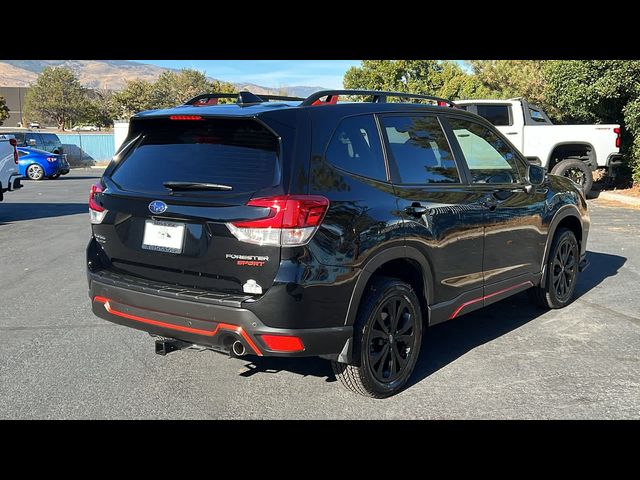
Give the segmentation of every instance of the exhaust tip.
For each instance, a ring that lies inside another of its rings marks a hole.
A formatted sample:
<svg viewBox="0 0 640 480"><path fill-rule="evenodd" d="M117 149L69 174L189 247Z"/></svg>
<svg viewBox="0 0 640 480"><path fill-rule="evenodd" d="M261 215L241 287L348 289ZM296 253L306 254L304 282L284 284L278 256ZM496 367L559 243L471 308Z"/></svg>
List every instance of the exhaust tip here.
<svg viewBox="0 0 640 480"><path fill-rule="evenodd" d="M246 351L245 347L243 343L239 341L235 341L232 346L232 351L234 355L240 357L245 355Z"/></svg>

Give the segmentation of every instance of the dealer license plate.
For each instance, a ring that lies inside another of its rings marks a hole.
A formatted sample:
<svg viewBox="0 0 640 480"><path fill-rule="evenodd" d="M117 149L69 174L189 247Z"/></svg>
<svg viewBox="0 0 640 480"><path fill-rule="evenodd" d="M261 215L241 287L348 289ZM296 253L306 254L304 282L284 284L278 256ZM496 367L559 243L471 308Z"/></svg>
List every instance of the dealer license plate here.
<svg viewBox="0 0 640 480"><path fill-rule="evenodd" d="M185 224L162 221L146 220L142 246L143 249L174 253L181 253L183 249L184 236L185 232Z"/></svg>

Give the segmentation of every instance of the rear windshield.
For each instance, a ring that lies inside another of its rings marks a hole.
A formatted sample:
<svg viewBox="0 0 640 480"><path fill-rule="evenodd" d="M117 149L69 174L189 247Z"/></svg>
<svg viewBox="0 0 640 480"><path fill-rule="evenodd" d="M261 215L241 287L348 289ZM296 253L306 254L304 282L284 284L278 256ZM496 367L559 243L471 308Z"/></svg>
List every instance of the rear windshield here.
<svg viewBox="0 0 640 480"><path fill-rule="evenodd" d="M280 167L278 157L278 138L258 122L251 120L219 119L194 121L175 121L161 119L139 121L142 128L142 137L124 157L111 175L111 179L122 189L140 192L167 193L163 183L168 181L213 183L232 186L232 193L257 191L280 183Z"/></svg>

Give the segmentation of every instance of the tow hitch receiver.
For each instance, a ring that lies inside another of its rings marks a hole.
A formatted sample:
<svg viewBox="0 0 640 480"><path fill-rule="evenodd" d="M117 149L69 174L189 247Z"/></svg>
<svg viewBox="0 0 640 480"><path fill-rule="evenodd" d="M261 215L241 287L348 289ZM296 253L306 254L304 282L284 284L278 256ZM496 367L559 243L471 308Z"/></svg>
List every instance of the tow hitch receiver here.
<svg viewBox="0 0 640 480"><path fill-rule="evenodd" d="M167 338L156 338L155 343L155 352L156 354L164 356L171 352L191 347L192 344L175 339Z"/></svg>

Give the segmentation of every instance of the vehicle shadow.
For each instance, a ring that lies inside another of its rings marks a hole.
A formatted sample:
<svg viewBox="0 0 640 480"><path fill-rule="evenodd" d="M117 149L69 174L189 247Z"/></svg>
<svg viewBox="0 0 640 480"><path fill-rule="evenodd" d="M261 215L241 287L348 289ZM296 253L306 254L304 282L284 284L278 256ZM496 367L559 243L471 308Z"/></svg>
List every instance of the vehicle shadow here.
<svg viewBox="0 0 640 480"><path fill-rule="evenodd" d="M3 203L0 206L0 226L13 222L45 218L73 215L83 213L88 213L88 203Z"/></svg>
<svg viewBox="0 0 640 480"><path fill-rule="evenodd" d="M522 326L548 312L532 304L525 291L504 300L426 330L419 359L406 389L420 382L433 373L449 364L476 347L491 341ZM275 357L246 357L250 362L245 365L247 370L239 374L246 377L259 373L277 373L283 370L305 376L310 375L325 378L327 382L337 381L328 362L318 358L307 358L291 359ZM616 275L627 259L617 255L595 252L587 252L590 267L580 275L576 290L576 298L580 297L598 285L609 277Z"/></svg>

